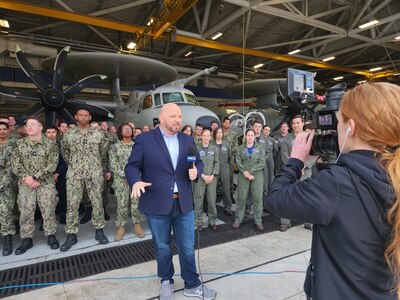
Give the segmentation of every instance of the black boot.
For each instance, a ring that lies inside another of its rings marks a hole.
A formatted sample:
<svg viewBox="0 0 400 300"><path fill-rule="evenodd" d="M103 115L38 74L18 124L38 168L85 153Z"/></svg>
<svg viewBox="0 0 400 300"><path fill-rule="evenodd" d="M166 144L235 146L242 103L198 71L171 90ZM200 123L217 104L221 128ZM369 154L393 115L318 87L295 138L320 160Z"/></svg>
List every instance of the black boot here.
<svg viewBox="0 0 400 300"><path fill-rule="evenodd" d="M22 244L16 249L15 253L16 255L20 255L24 253L29 249L33 247L33 242L32 238L24 238L26 239L22 239Z"/></svg>
<svg viewBox="0 0 400 300"><path fill-rule="evenodd" d="M65 243L61 246L60 251L64 252L69 250L72 246L76 244L78 240L76 234L68 234Z"/></svg>
<svg viewBox="0 0 400 300"><path fill-rule="evenodd" d="M89 207L85 207L85 211L84 215L80 221L80 224L86 224L87 222L91 220L92 216L92 208L91 206Z"/></svg>
<svg viewBox="0 0 400 300"><path fill-rule="evenodd" d="M110 220L110 216L108 215L106 211L106 207L104 205L104 215L105 221L109 221Z"/></svg>
<svg viewBox="0 0 400 300"><path fill-rule="evenodd" d="M4 243L2 256L7 256L11 254L12 252L12 235L8 235L4 236Z"/></svg>
<svg viewBox="0 0 400 300"><path fill-rule="evenodd" d="M59 243L55 236L56 235L49 235L48 238L48 244L50 247L50 248L54 250L59 248Z"/></svg>
<svg viewBox="0 0 400 300"><path fill-rule="evenodd" d="M108 240L103 231L103 229L96 229L95 238L98 242L99 240L99 244L107 244L108 242Z"/></svg>

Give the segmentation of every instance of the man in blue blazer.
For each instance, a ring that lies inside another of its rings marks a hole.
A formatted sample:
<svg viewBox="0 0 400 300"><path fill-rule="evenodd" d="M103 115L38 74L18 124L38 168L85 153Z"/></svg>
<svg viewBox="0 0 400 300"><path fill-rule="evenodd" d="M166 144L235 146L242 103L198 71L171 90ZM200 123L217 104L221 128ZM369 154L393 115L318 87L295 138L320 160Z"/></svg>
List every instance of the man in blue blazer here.
<svg viewBox="0 0 400 300"><path fill-rule="evenodd" d="M158 268L158 275L161 279L160 300L173 300L174 267L172 261L172 250L170 246L170 240L171 228L173 228L174 237L178 250L182 278L185 286L184 295L212 300L216 297L216 292L203 285L196 270L194 247L194 219L192 189L191 181L196 180L202 174L203 166L197 152L195 164L188 162L188 154L196 149L193 138L180 132L182 121L182 114L180 108L175 104L170 103L163 106L160 113L160 126L155 129L137 136L132 151L125 169L125 173L129 184L132 188L132 197L139 197L139 210L146 214L147 219L153 238Z"/></svg>

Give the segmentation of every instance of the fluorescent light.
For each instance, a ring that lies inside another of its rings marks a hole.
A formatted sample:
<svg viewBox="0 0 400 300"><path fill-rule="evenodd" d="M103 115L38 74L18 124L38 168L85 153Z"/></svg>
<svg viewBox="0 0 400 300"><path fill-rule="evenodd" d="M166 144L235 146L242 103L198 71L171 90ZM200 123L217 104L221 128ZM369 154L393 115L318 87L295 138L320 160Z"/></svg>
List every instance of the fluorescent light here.
<svg viewBox="0 0 400 300"><path fill-rule="evenodd" d="M149 23L148 21L147 26L149 26L154 22L154 18L150 18Z"/></svg>
<svg viewBox="0 0 400 300"><path fill-rule="evenodd" d="M362 80L357 82L358 84L362 84L366 82L366 80Z"/></svg>
<svg viewBox="0 0 400 300"><path fill-rule="evenodd" d="M134 49L136 47L136 43L132 41L130 42L129 43L127 46L128 49Z"/></svg>
<svg viewBox="0 0 400 300"><path fill-rule="evenodd" d="M252 67L255 69L257 69L263 66L265 64L262 63L260 63Z"/></svg>
<svg viewBox="0 0 400 300"><path fill-rule="evenodd" d="M337 76L339 77L332 78L336 81L338 81L343 79L345 77L341 76Z"/></svg>
<svg viewBox="0 0 400 300"><path fill-rule="evenodd" d="M377 68L372 68L368 70L371 72L373 72L382 70L382 67L375 67Z"/></svg>
<svg viewBox="0 0 400 300"><path fill-rule="evenodd" d="M0 19L0 27L9 28L10 28L9 23L8 21L4 19Z"/></svg>
<svg viewBox="0 0 400 300"><path fill-rule="evenodd" d="M364 29L379 23L379 21L378 20L375 20L368 22L359 26L360 29Z"/></svg>
<svg viewBox="0 0 400 300"><path fill-rule="evenodd" d="M211 38L212 40L216 40L217 39L223 35L223 33L219 32L215 33Z"/></svg>
<svg viewBox="0 0 400 300"><path fill-rule="evenodd" d="M288 53L288 55L292 55L300 52L302 51L299 49L295 49L297 50L294 50Z"/></svg>
<svg viewBox="0 0 400 300"><path fill-rule="evenodd" d="M400 36L396 36L398 37L395 37L395 40L400 40Z"/></svg>
<svg viewBox="0 0 400 300"><path fill-rule="evenodd" d="M335 59L335 57L334 56L330 56L332 57L328 57L321 60L324 62L330 61Z"/></svg>
<svg viewBox="0 0 400 300"><path fill-rule="evenodd" d="M400 73L395 73L391 76L400 76Z"/></svg>
<svg viewBox="0 0 400 300"><path fill-rule="evenodd" d="M187 57L191 55L192 53L192 51L187 52L184 56Z"/></svg>

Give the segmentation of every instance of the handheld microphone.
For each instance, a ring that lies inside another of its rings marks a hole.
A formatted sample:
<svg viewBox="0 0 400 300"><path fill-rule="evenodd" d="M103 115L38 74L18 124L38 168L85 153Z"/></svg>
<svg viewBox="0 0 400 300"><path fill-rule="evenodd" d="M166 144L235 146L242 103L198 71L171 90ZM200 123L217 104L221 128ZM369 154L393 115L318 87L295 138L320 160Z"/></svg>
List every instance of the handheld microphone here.
<svg viewBox="0 0 400 300"><path fill-rule="evenodd" d="M197 152L196 148L192 146L190 146L188 150L187 161L189 163L193 163L193 167L195 163L197 159L196 157L197 153Z"/></svg>

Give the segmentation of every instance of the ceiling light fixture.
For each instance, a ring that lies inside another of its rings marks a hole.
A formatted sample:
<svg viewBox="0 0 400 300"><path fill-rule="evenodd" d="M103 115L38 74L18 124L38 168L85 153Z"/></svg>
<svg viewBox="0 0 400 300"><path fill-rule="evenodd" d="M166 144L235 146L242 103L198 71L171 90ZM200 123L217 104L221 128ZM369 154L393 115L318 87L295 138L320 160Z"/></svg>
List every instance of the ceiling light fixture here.
<svg viewBox="0 0 400 300"><path fill-rule="evenodd" d="M302 51L299 49L295 49L297 50L294 50L288 53L288 55L292 55L300 52Z"/></svg>
<svg viewBox="0 0 400 300"><path fill-rule="evenodd" d="M395 37L395 40L400 40L400 36L396 36L398 37Z"/></svg>
<svg viewBox="0 0 400 300"><path fill-rule="evenodd" d="M136 47L136 43L132 41L130 41L127 46L127 48L131 50L135 48Z"/></svg>
<svg viewBox="0 0 400 300"><path fill-rule="evenodd" d="M223 33L219 32L215 33L211 38L212 40L216 40L217 39L223 35Z"/></svg>
<svg viewBox="0 0 400 300"><path fill-rule="evenodd" d="M321 60L324 62L330 61L335 59L337 57L332 56L330 57L328 57Z"/></svg>
<svg viewBox="0 0 400 300"><path fill-rule="evenodd" d="M343 79L345 77L341 76L337 76L339 77L332 78L336 81L338 81Z"/></svg>
<svg viewBox="0 0 400 300"><path fill-rule="evenodd" d="M147 26L149 26L153 24L154 20L154 19L155 18L151 17L147 24Z"/></svg>
<svg viewBox="0 0 400 300"><path fill-rule="evenodd" d="M0 27L6 28L10 28L9 23L8 21L4 19L0 19Z"/></svg>
<svg viewBox="0 0 400 300"><path fill-rule="evenodd" d="M368 22L359 26L360 29L364 29L372 26L379 23L379 21L378 20L374 20L369 22Z"/></svg>
<svg viewBox="0 0 400 300"><path fill-rule="evenodd" d="M382 67L375 67L377 68L372 68L368 70L371 72L373 72L382 70Z"/></svg>
<svg viewBox="0 0 400 300"><path fill-rule="evenodd" d="M192 53L192 51L187 52L184 56L187 57L191 55Z"/></svg>
<svg viewBox="0 0 400 300"><path fill-rule="evenodd" d="M257 69L263 66L265 64L262 63L260 63L252 67L255 69Z"/></svg>

